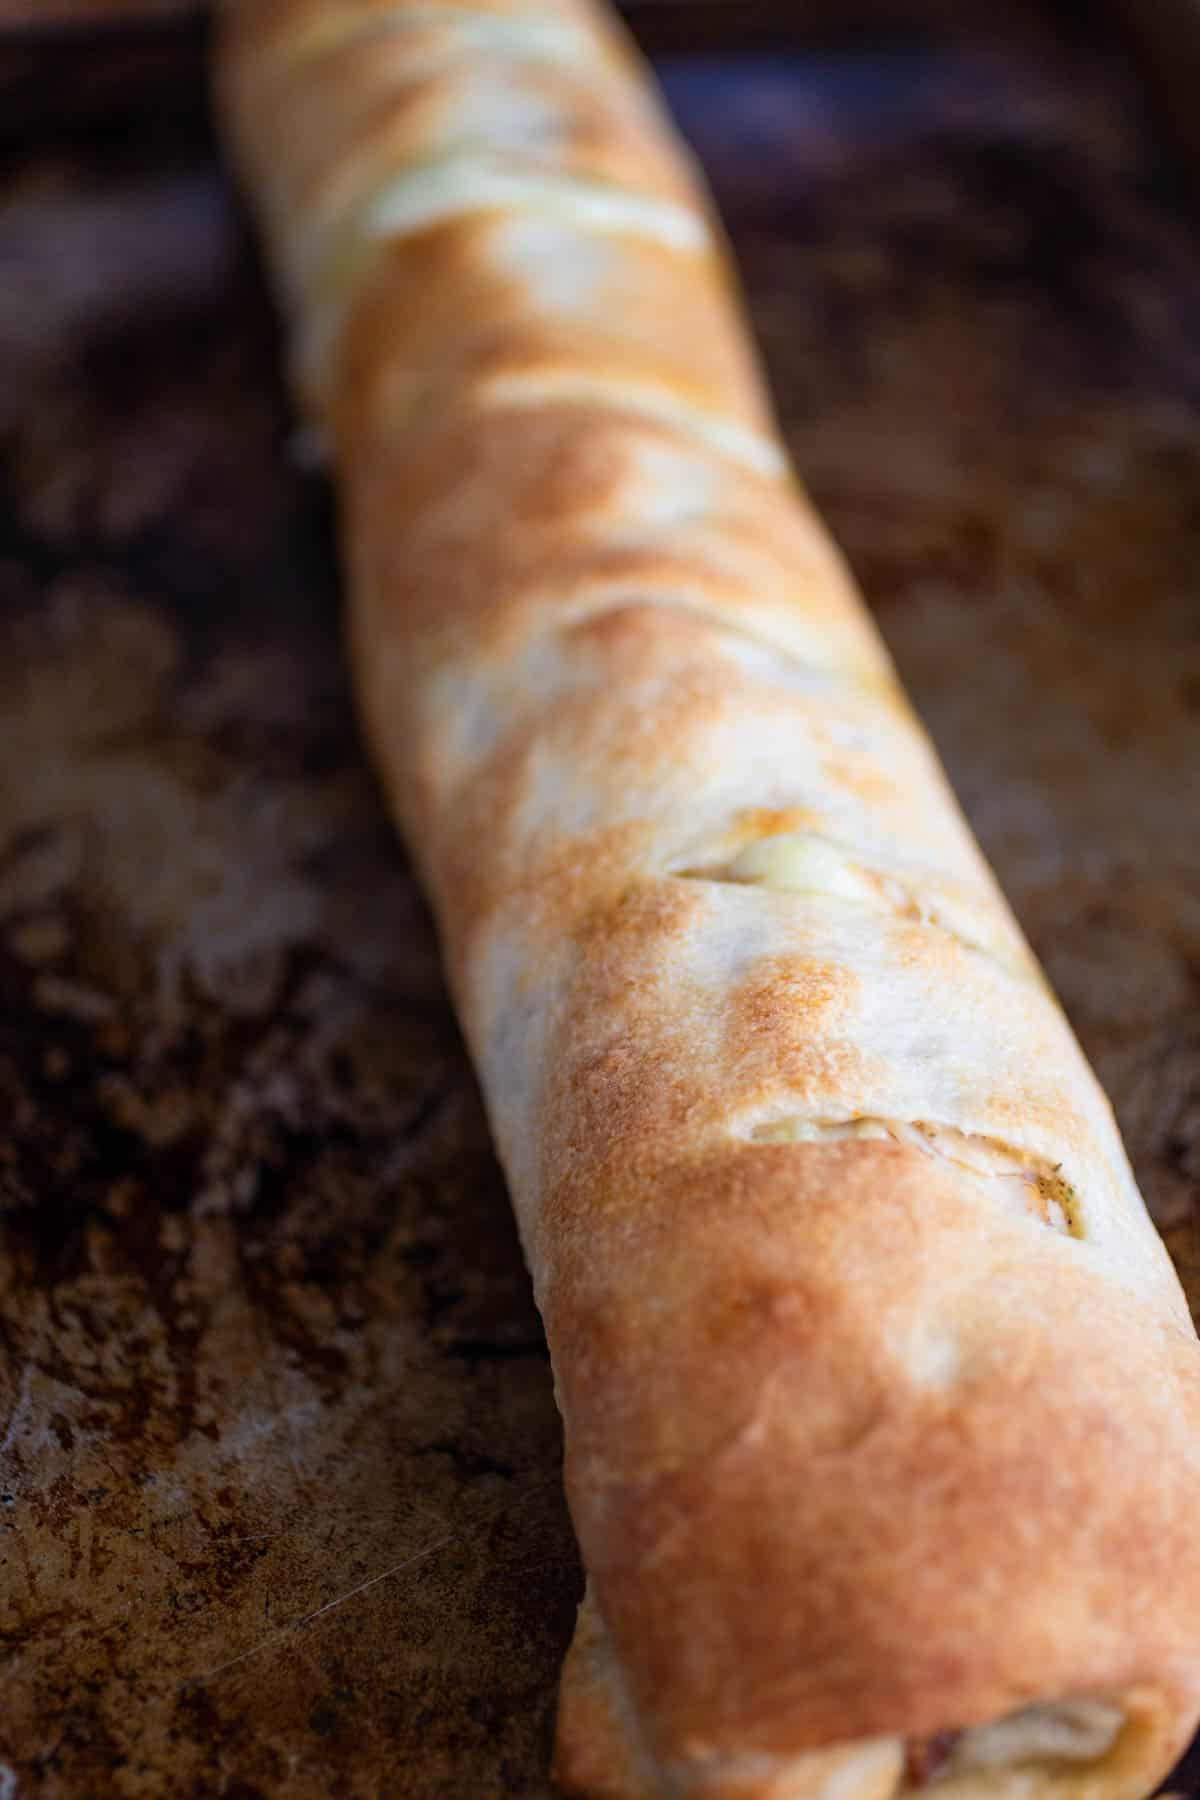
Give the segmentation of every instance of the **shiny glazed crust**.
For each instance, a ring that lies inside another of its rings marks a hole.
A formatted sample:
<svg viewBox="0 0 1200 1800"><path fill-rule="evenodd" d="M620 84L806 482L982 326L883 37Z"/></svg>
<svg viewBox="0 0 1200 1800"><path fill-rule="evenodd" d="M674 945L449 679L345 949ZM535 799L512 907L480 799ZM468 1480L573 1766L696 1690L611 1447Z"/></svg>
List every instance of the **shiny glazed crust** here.
<svg viewBox="0 0 1200 1800"><path fill-rule="evenodd" d="M567 1791L599 1800L884 1800L927 1780L949 1800L1139 1800L1165 1771L1200 1711L1200 1352L1178 1285L1134 1186L1109 1110L959 814L841 562L790 474L735 304L718 226L617 25L579 0L229 0L219 52L221 108L288 314L298 395L338 466L357 690L379 769L435 905L458 1009L476 1060L548 1332L565 1428L568 1492L590 1584L563 1683L556 1770ZM1076 1720L1113 1720L1093 1744Z"/></svg>

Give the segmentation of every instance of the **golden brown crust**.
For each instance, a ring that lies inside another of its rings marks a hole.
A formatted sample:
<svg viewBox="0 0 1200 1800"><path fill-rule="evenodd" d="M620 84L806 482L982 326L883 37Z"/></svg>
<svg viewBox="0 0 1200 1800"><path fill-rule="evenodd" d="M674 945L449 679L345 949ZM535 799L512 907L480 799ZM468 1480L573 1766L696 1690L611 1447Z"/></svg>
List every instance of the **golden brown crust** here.
<svg viewBox="0 0 1200 1800"><path fill-rule="evenodd" d="M924 1772L948 1800L1136 1800L1150 1791L1200 1710L1200 1353L1179 1288L1133 1184L1109 1110L962 821L842 566L790 476L735 309L718 230L615 25L585 4L407 0L231 0L221 66L226 121L262 216L287 307L303 404L330 435L342 478L352 650L365 722L390 796L428 883L547 1326L565 1424L568 1490L592 1590L564 1676L557 1768L567 1789L595 1800L889 1800ZM922 1759L910 1746L957 1733L944 1758Z"/></svg>
<svg viewBox="0 0 1200 1800"><path fill-rule="evenodd" d="M387 247L356 300L356 330L342 370L336 405L342 418L353 412L356 432L377 422L392 441L403 441L406 424L431 389L450 401L544 396L552 401L611 389L653 394L710 417L738 421L748 434L769 430L768 412L743 338L729 331L726 283L702 269L681 296L678 290L678 255L653 241L592 244L585 259L570 230L554 219L509 217L493 213L471 222L439 224ZM554 286L546 280L538 304L531 304L529 273L564 262ZM461 322L448 338L444 320L457 311ZM710 346L701 364L693 352L697 341Z"/></svg>
<svg viewBox="0 0 1200 1800"><path fill-rule="evenodd" d="M1048 1694L1120 1694L1153 1666L1185 1705L1194 1699L1194 1617L1183 1599L1200 1577L1192 1500L1171 1480L1147 1482L1142 1451L1148 1437L1192 1472L1200 1420L1200 1378L1178 1357L1172 1328L1145 1329L1141 1297L1099 1291L1076 1245L1033 1224L966 1206L953 1175L899 1148L839 1145L810 1151L800 1175L785 1151L759 1145L705 1158L702 1180L688 1163L652 1170L655 1219L631 1225L627 1183L581 1187L553 1234L561 1249L542 1287L568 1435L568 1489L593 1585L636 1707L654 1717L659 1754L674 1764L743 1748L780 1756L856 1738L924 1734L1000 1716ZM1126 1346L1119 1368L1080 1350L1109 1334ZM659 1306L659 1273L669 1257L670 1306ZM688 1388L703 1380L704 1408L689 1404Z"/></svg>

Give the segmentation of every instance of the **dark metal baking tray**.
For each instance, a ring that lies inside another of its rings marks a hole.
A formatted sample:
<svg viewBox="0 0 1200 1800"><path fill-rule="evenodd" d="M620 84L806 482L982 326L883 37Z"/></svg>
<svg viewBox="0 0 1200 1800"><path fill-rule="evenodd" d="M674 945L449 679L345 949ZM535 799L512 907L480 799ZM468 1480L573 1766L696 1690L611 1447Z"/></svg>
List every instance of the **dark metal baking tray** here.
<svg viewBox="0 0 1200 1800"><path fill-rule="evenodd" d="M66 50L0 50L0 129L11 148L0 197L0 1097L0 1626L4 1647L0 1790L6 1795L543 1797L556 1674L580 1580L558 1482L559 1438L543 1341L426 915L363 758L341 661L330 496L294 458L271 317L205 121L201 31ZM725 204L795 458L850 556L969 813L1115 1102L1145 1191L1200 1302L1200 595L1200 258L1180 192L1117 55L1032 31L1004 39L987 26L943 44L935 33L734 57L690 55L676 26L663 76Z"/></svg>

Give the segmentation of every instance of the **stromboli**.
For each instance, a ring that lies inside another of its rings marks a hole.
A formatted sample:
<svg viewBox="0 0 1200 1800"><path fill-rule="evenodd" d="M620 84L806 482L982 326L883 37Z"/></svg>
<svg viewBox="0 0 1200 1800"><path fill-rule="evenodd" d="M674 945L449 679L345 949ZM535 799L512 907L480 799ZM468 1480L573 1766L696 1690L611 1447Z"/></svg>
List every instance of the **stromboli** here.
<svg viewBox="0 0 1200 1800"><path fill-rule="evenodd" d="M357 690L384 782L430 892L547 1326L565 1424L568 1491L591 1585L565 1675L557 1755L563 1782L579 1794L871 1800L931 1781L948 1795L1138 1796L1149 1792L1200 1709L1200 1532L1195 1531L1200 1356L1178 1285L1136 1193L1109 1111L959 815L838 559L790 477L731 298L716 226L617 29L583 6L319 4L319 0L231 0L222 50L223 105L290 314L298 388L340 471Z"/></svg>

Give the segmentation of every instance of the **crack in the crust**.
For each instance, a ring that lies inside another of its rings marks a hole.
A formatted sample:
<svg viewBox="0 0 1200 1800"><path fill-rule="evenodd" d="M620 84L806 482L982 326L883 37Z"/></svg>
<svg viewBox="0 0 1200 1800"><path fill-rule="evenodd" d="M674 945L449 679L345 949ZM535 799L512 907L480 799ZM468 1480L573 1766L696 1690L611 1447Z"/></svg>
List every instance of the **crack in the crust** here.
<svg viewBox="0 0 1200 1800"><path fill-rule="evenodd" d="M482 408L498 406L518 408L548 404L589 404L642 416L673 429L768 479L783 479L790 472L786 452L770 435L755 430L732 418L693 407L647 385L638 383L618 384L577 371L565 371L558 374L507 374L488 381L473 400Z"/></svg>
<svg viewBox="0 0 1200 1800"><path fill-rule="evenodd" d="M381 178L355 210L356 217L344 226L348 237L382 243L470 213L495 210L561 215L576 228L643 238L661 248L688 253L704 252L712 243L708 226L699 208L581 174L552 174L514 162L507 166L483 143L450 151L410 165Z"/></svg>
<svg viewBox="0 0 1200 1800"><path fill-rule="evenodd" d="M1015 976L1031 980L1034 970L1024 959L987 934L975 930L942 898L934 902L921 896L916 887L891 871L879 869L848 846L817 831L775 833L753 837L734 853L708 863L694 863L668 871L672 878L753 888L774 893L798 893L830 899L939 932L970 953L984 957Z"/></svg>
<svg viewBox="0 0 1200 1800"><path fill-rule="evenodd" d="M321 18L305 31L294 33L281 42L270 61L289 71L325 56L335 54L363 40L422 29L449 29L463 48L480 49L521 60L561 66L590 66L594 61L598 40L594 35L553 15L516 19L447 6L436 8L402 6L386 12L372 6Z"/></svg>
<svg viewBox="0 0 1200 1800"><path fill-rule="evenodd" d="M970 1132L946 1124L863 1115L841 1120L814 1120L791 1114L752 1125L747 1134L752 1142L769 1144L814 1144L865 1140L888 1141L907 1146L984 1180L1019 1182L1022 1189L1016 1209L1064 1235L1079 1239L1085 1237L1076 1189L1063 1173L1063 1165L1024 1151L990 1134Z"/></svg>
<svg viewBox="0 0 1200 1800"><path fill-rule="evenodd" d="M700 209L582 175L552 175L514 163L503 167L483 145L448 152L383 176L325 240L320 231L317 245L296 270L291 292L308 316L300 321L308 346L301 360L319 386L356 293L389 242L474 213L494 211L564 218L574 230L638 238L685 256L702 254L711 247L711 233Z"/></svg>
<svg viewBox="0 0 1200 1800"><path fill-rule="evenodd" d="M556 700L555 673L539 659L546 649L558 652L558 640L627 613L662 613L679 616L758 653L812 693L850 689L862 693L891 690L892 682L885 670L843 663L805 659L798 649L782 644L747 624L732 621L715 607L674 594L638 593L624 587L593 595L575 606L547 607L548 619L541 616L513 650L502 681L494 686L486 680L469 690L455 686L453 712L456 758L475 768L487 760L508 732L528 725L528 704L542 715ZM703 875L688 871L688 878L705 879ZM668 870L667 875L683 878L679 871Z"/></svg>
<svg viewBox="0 0 1200 1800"><path fill-rule="evenodd" d="M453 712L457 756L476 766L486 760L516 720L527 722L526 702L542 714L555 700L554 673L538 660L539 654L570 634L625 614L662 613L697 623L743 652L754 651L770 666L775 679L812 694L833 694L849 690L861 696L897 694L894 681L886 667L804 657L799 646L788 645L748 622L731 618L717 607L679 594L644 593L623 585L590 596L575 605L556 606L549 602L527 634L512 648L503 683L494 687L486 680L469 692L455 687ZM664 870L667 878L702 880L719 878L700 869Z"/></svg>
<svg viewBox="0 0 1200 1800"><path fill-rule="evenodd" d="M678 615L703 625L718 634L754 648L800 677L813 689L847 687L865 691L892 689L891 677L884 671L837 661L822 661L804 656L798 648L782 642L743 620L732 619L717 607L677 594L641 593L625 589L576 606L562 609L556 616L557 627L564 632L628 612L646 610Z"/></svg>

